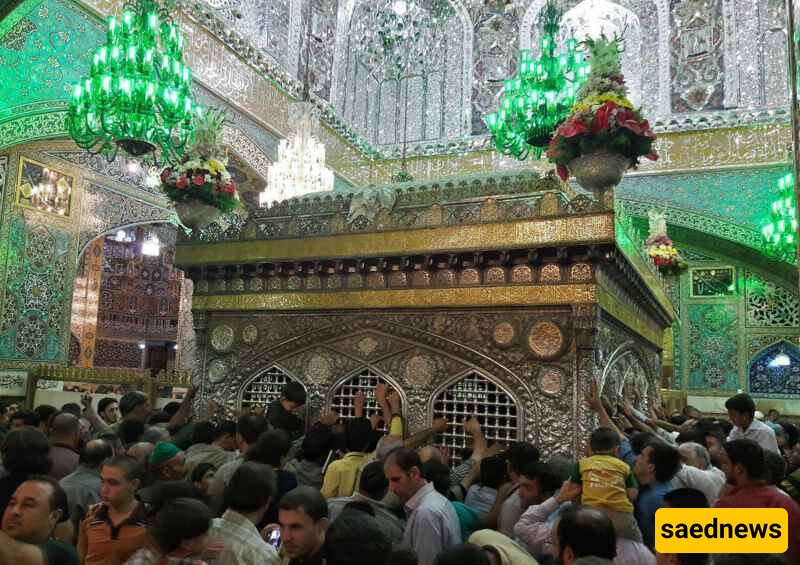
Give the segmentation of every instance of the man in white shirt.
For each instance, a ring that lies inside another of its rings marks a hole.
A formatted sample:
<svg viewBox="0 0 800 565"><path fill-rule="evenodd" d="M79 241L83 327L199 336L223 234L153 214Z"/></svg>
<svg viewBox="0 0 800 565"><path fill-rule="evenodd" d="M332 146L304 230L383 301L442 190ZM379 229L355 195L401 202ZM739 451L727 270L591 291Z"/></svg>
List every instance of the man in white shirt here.
<svg viewBox="0 0 800 565"><path fill-rule="evenodd" d="M730 420L734 426L727 439L729 441L740 439L751 439L760 445L764 449L780 453L774 431L770 427L755 419L755 403L749 395L742 393L729 398L725 404Z"/></svg>
<svg viewBox="0 0 800 565"><path fill-rule="evenodd" d="M682 463L681 468L672 480L672 488L692 488L698 490L706 497L709 507L713 507L718 499L720 490L726 484L726 478L724 472L712 466L708 450L700 444L692 442L685 442L678 447Z"/></svg>
<svg viewBox="0 0 800 565"><path fill-rule="evenodd" d="M462 543L458 517L451 503L434 489L434 485L426 481L422 474L422 464L418 454L411 449L401 448L389 454L384 464L384 473L389 482L389 487L403 503L408 517L404 534L404 544L415 551L420 565L433 565L438 555L450 547Z"/></svg>

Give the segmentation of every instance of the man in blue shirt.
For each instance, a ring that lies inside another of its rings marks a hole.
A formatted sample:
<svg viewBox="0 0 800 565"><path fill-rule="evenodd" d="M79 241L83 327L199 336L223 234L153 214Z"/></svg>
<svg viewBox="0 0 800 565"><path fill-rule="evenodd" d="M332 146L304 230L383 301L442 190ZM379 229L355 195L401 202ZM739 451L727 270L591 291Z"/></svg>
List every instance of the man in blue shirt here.
<svg viewBox="0 0 800 565"><path fill-rule="evenodd" d="M636 458L633 470L640 485L640 490L634 506L635 515L642 533L644 543L653 551L655 546L655 514L658 509L667 506L663 496L672 490L670 481L680 468L680 455L677 449L655 438L645 446Z"/></svg>

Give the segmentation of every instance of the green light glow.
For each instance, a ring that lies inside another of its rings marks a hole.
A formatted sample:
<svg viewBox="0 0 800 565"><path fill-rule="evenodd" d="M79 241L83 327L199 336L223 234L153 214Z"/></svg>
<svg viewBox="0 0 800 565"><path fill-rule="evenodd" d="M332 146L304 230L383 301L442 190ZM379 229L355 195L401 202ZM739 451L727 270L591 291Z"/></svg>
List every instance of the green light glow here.
<svg viewBox="0 0 800 565"><path fill-rule="evenodd" d="M107 20L106 43L96 49L92 59L90 73L74 86L65 127L79 146L92 152L113 155L119 149L138 157L159 148L162 159L174 162L182 153L193 132L196 107L191 90L192 80L191 71L183 62L184 37L179 27L154 0L138 0L124 7L120 18L111 15Z"/></svg>
<svg viewBox="0 0 800 565"><path fill-rule="evenodd" d="M539 25L542 30L540 41L540 57L533 59L530 50L521 50L517 75L505 80L499 110L483 117L492 136L495 147L502 153L524 161L529 155L536 159L540 158L558 125L568 116L575 101L575 96L589 75L589 66L581 52L577 50L577 42L573 37L566 41L566 52L556 53L556 38L559 31L562 13L553 0L549 0L540 15Z"/></svg>
<svg viewBox="0 0 800 565"><path fill-rule="evenodd" d="M793 263L796 253L796 243L798 224L796 212L793 175L790 173L778 180L778 187L780 191L779 197L773 202L770 208L771 212L770 218L762 227L762 233L767 243L767 253L777 259Z"/></svg>

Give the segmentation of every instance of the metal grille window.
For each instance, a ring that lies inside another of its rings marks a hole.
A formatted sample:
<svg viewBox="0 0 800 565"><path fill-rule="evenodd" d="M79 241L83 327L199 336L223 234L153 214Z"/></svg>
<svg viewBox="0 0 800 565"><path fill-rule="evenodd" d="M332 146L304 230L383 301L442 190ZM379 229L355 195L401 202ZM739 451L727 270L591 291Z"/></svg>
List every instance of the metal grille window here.
<svg viewBox="0 0 800 565"><path fill-rule="evenodd" d="M378 383L385 383L391 388L397 388L383 376L369 368L365 368L342 382L333 392L330 398L329 405L331 410L336 413L343 419L354 418L354 406L353 399L358 392L363 392L366 398L364 409L364 415L368 418L374 414L380 413L380 408L375 398L374 390ZM380 431L386 431L383 424Z"/></svg>
<svg viewBox="0 0 800 565"><path fill-rule="evenodd" d="M264 372L257 376L246 385L243 391L241 399L241 407L244 409L267 405L273 401L280 398L281 392L285 384L296 380L278 367L272 366Z"/></svg>
<svg viewBox="0 0 800 565"><path fill-rule="evenodd" d="M448 431L440 436L439 442L449 447L451 451L451 464L459 462L464 448L471 445L471 437L463 430L463 422L471 415L477 415L487 440L505 444L517 441L519 437L518 408L512 397L491 381L479 374L473 372L452 384L438 394L434 401L433 410L433 418L445 418L449 424Z"/></svg>

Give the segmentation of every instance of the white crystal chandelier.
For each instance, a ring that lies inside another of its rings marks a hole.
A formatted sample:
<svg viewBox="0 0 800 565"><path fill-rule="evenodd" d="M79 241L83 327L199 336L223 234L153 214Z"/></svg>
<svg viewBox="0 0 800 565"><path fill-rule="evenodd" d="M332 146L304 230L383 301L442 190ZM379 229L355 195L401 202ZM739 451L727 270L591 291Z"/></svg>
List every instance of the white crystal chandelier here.
<svg viewBox="0 0 800 565"><path fill-rule="evenodd" d="M286 139L280 141L278 152L278 159L267 171L267 186L259 196L260 206L266 206L275 201L281 201L302 196L310 193L334 190L334 173L325 166L325 146L314 135L314 127L319 118L317 108L309 101L292 103L289 108L289 122L295 126L295 131Z"/></svg>

